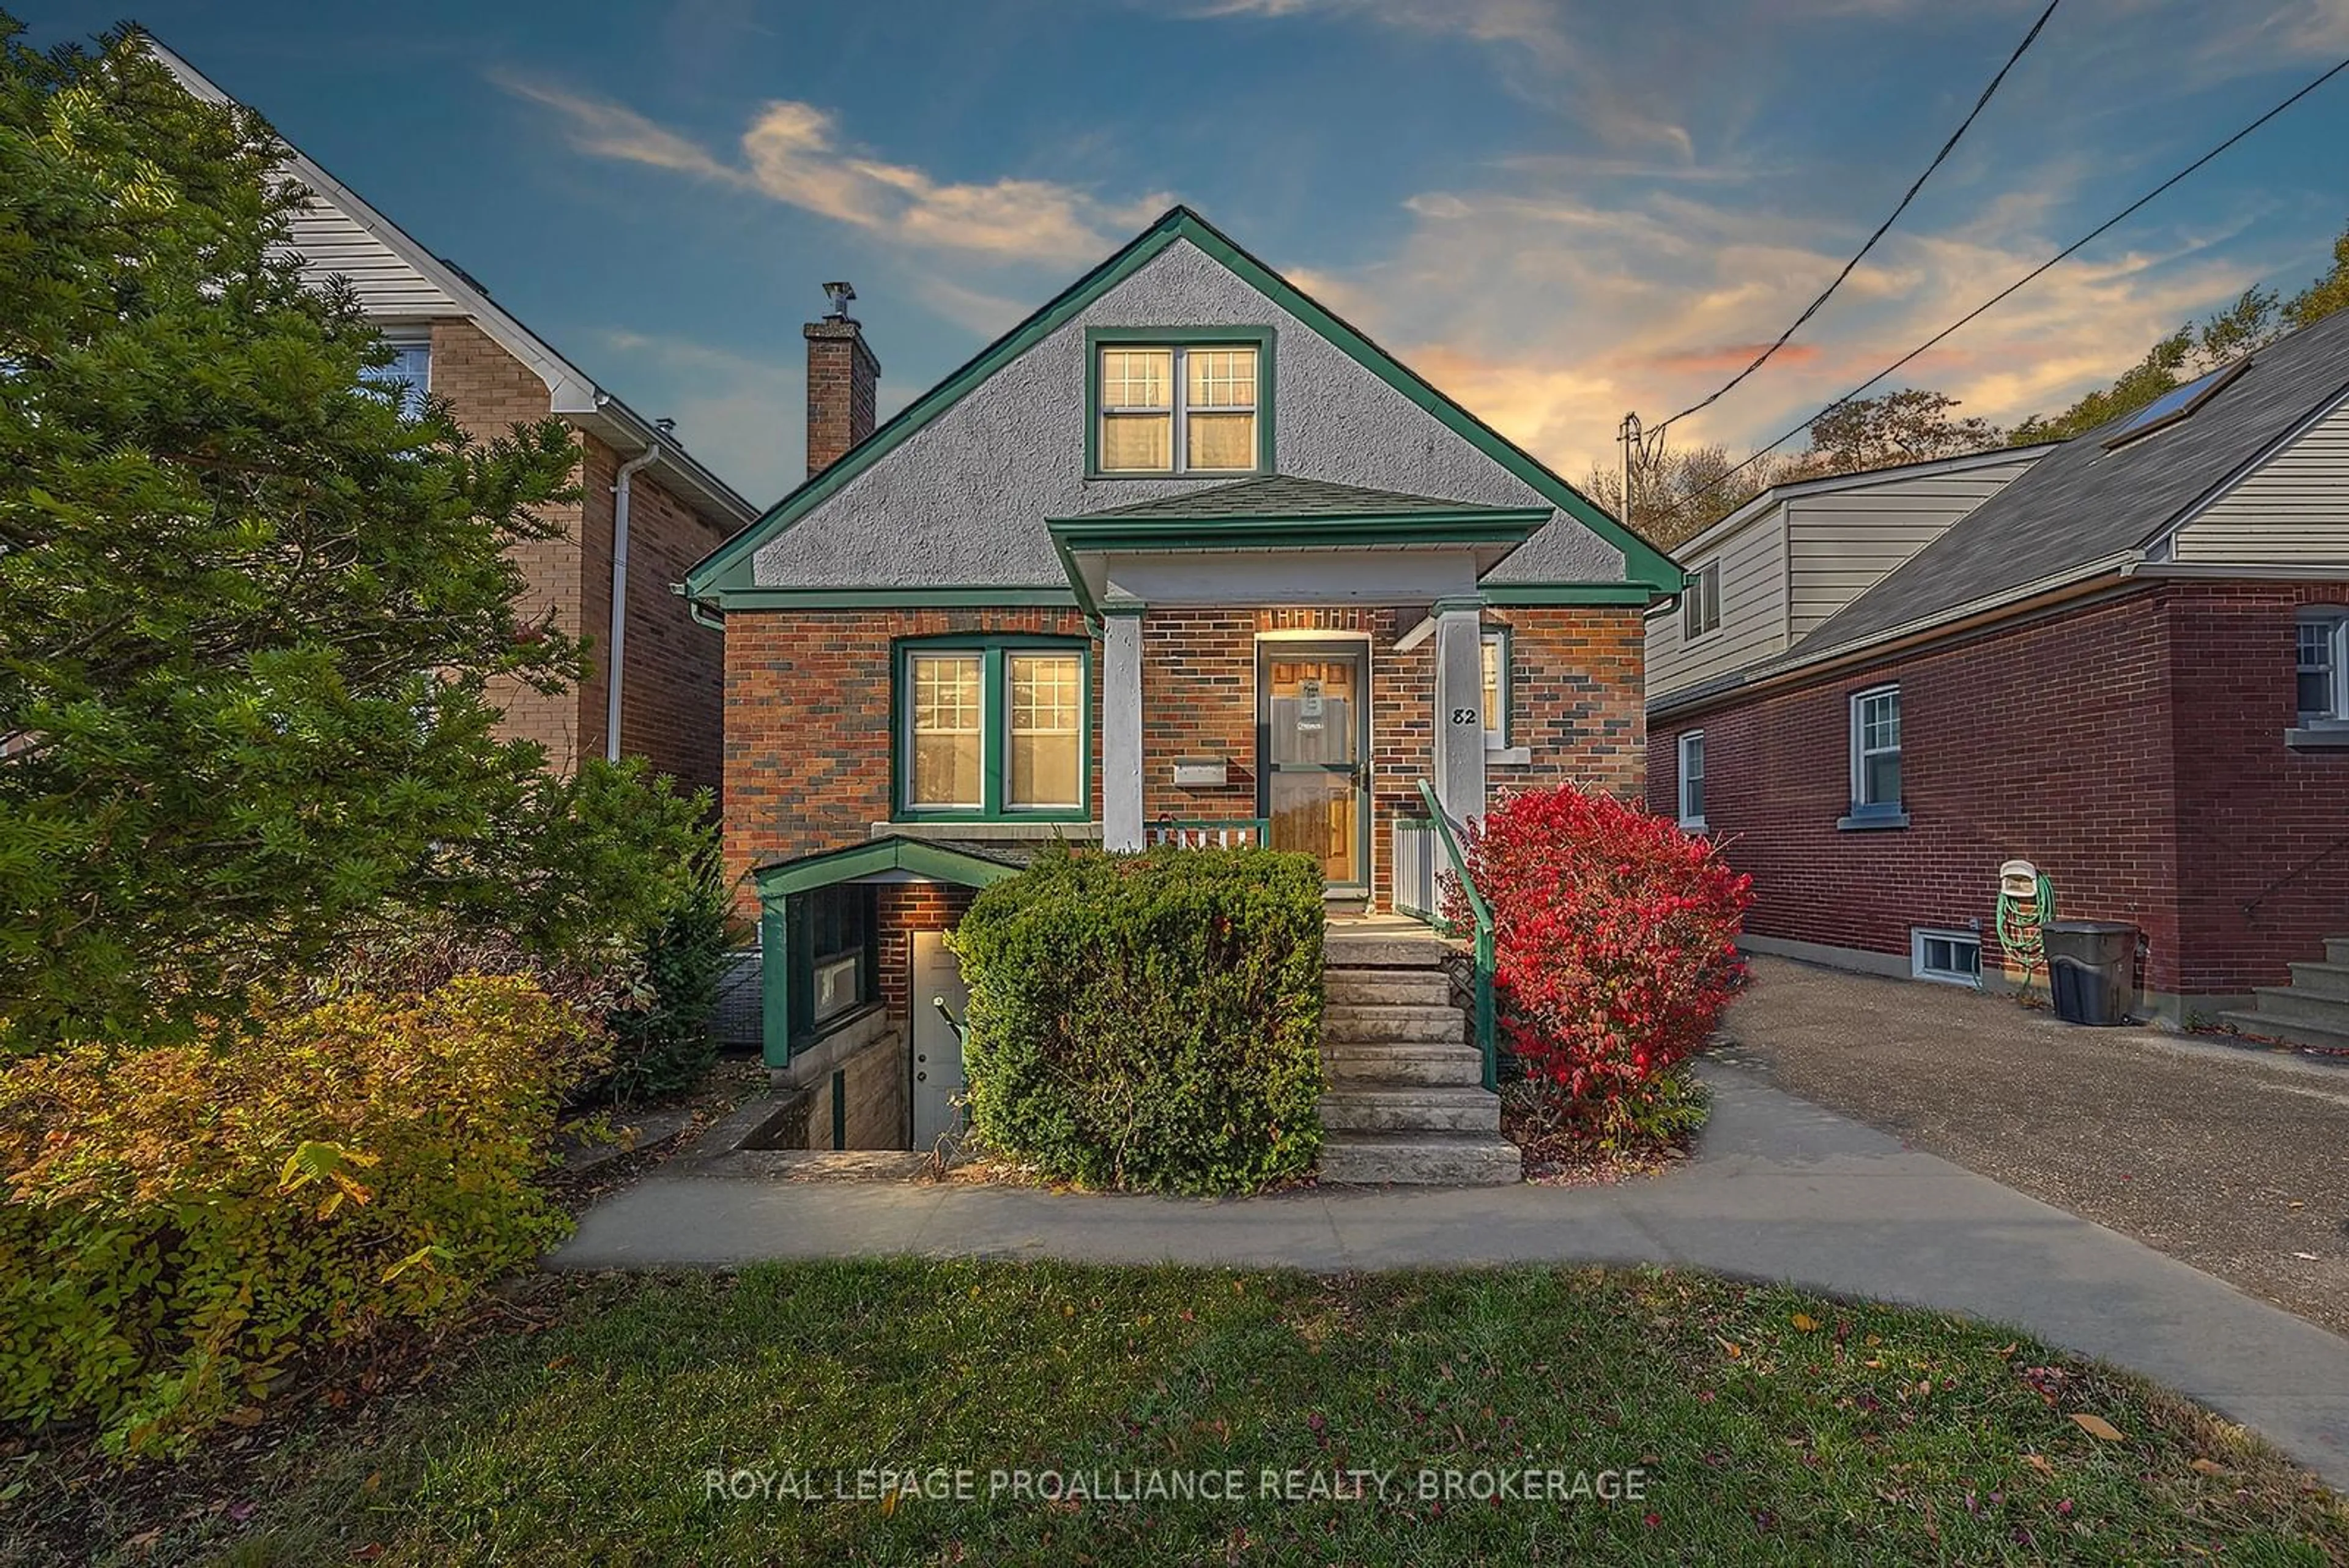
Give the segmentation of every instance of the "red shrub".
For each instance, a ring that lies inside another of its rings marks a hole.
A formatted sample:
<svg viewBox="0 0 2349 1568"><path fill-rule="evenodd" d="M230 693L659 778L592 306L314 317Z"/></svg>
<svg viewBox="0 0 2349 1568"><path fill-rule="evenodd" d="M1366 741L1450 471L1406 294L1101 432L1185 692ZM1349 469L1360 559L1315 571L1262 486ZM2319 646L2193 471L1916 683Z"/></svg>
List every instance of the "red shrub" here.
<svg viewBox="0 0 2349 1568"><path fill-rule="evenodd" d="M1496 989L1503 1045L1521 1062L1530 1081L1566 1101L1604 1104L1634 1093L1702 1046L1744 973L1733 944L1752 899L1750 877L1732 872L1710 844L1612 796L1566 786L1506 794L1471 831L1466 851L1472 875L1492 910L1495 925ZM1465 924L1465 902L1456 888L1446 890L1446 917Z"/></svg>

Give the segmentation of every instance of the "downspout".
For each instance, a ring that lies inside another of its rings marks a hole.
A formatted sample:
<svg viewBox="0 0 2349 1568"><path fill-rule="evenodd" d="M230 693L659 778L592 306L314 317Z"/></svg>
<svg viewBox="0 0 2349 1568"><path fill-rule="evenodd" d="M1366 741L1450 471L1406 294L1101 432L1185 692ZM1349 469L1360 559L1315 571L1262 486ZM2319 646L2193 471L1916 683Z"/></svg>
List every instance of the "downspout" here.
<svg viewBox="0 0 2349 1568"><path fill-rule="evenodd" d="M657 443L619 466L613 487L615 501L610 619L608 636L605 758L616 763L621 755L621 721L629 551L631 482L636 472L657 462L663 453Z"/></svg>

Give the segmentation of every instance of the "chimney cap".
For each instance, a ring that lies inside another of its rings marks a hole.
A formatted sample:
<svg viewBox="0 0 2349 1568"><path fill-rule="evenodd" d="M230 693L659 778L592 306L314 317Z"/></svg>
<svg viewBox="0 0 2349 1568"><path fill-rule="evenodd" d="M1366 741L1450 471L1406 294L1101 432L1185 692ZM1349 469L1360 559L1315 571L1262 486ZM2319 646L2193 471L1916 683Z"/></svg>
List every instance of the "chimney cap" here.
<svg viewBox="0 0 2349 1568"><path fill-rule="evenodd" d="M827 282L822 285L829 301L825 319L848 320L848 305L857 297L852 284L844 280Z"/></svg>

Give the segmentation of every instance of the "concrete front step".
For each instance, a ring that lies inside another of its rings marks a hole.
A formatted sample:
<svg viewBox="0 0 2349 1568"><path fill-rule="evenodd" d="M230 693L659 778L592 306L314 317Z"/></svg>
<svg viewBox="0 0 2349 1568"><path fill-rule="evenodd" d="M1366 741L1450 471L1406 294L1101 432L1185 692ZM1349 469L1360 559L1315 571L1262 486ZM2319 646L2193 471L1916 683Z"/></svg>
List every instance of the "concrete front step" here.
<svg viewBox="0 0 2349 1568"><path fill-rule="evenodd" d="M2349 1031L2288 1020L2262 1012L2223 1012L2219 1020L2243 1033L2284 1041L2292 1044L2329 1050L2349 1050Z"/></svg>
<svg viewBox="0 0 2349 1568"><path fill-rule="evenodd" d="M1319 1054L1334 1085L1481 1085L1483 1063L1475 1051L1460 1045L1426 1043L1335 1043L1324 1041Z"/></svg>
<svg viewBox="0 0 2349 1568"><path fill-rule="evenodd" d="M2290 965L2292 976L2292 989L2306 993L2349 1000L2349 963L2318 962L2294 962Z"/></svg>
<svg viewBox="0 0 2349 1568"><path fill-rule="evenodd" d="M1522 1180L1522 1158L1518 1148L1495 1132L1475 1133L1445 1132L1402 1133L1334 1131L1324 1136L1318 1171L1323 1182L1364 1185L1392 1184L1430 1185L1506 1185Z"/></svg>
<svg viewBox="0 0 2349 1568"><path fill-rule="evenodd" d="M1450 980L1443 971L1433 970L1372 970L1325 969L1325 1001L1332 1005L1381 1005L1444 1006L1452 1004Z"/></svg>
<svg viewBox="0 0 2349 1568"><path fill-rule="evenodd" d="M2325 938L2326 958L2329 963L2339 965L2349 965L2349 936L2336 936Z"/></svg>
<svg viewBox="0 0 2349 1568"><path fill-rule="evenodd" d="M1319 1110L1322 1127L1336 1131L1382 1132L1497 1132L1500 1123L1499 1096L1477 1085L1446 1086L1370 1086L1357 1081L1340 1080L1320 1099Z"/></svg>
<svg viewBox="0 0 2349 1568"><path fill-rule="evenodd" d="M1353 934L1332 929L1325 937L1325 969L1354 968L1370 969L1434 969L1441 965L1448 950L1444 943L1431 936Z"/></svg>
<svg viewBox="0 0 2349 1568"><path fill-rule="evenodd" d="M1442 1005L1325 1004L1322 1024L1322 1040L1333 1043L1464 1043L1468 1031L1466 1017L1456 1008Z"/></svg>
<svg viewBox="0 0 2349 1568"><path fill-rule="evenodd" d="M2296 988L2257 988L2254 992L2256 1014L2283 1022L2310 1024L2349 1034L2349 999Z"/></svg>

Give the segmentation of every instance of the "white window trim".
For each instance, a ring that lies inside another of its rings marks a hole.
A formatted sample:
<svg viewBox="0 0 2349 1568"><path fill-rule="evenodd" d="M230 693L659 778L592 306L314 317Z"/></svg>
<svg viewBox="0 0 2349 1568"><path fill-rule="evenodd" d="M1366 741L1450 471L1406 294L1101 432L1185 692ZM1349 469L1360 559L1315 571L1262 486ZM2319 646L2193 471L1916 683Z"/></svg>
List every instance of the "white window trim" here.
<svg viewBox="0 0 2349 1568"><path fill-rule="evenodd" d="M1104 392L1092 416L1095 421L1094 450L1097 454L1106 450L1107 422L1112 415L1164 414L1170 419L1170 466L1166 468L1098 468L1099 472L1109 477L1239 476L1262 472L1265 467L1265 353L1258 343L1206 341L1191 344L1180 342L1118 342L1095 345L1097 357L1118 351L1164 351L1171 355L1167 408L1110 404ZM1245 468L1193 468L1188 465L1187 433L1189 401L1187 357L1194 348L1206 352L1245 350L1256 359L1256 397L1248 410L1215 408L1205 410L1210 413L1249 413L1256 459ZM1097 363L1093 372L1097 385L1107 386Z"/></svg>
<svg viewBox="0 0 2349 1568"><path fill-rule="evenodd" d="M2294 657L2295 706L2297 710L2298 628L2311 625L2325 627L2329 641L2332 675L2331 712L2318 714L2296 713L2297 723L2307 728L2349 727L2349 608L2304 607L2295 618Z"/></svg>
<svg viewBox="0 0 2349 1568"><path fill-rule="evenodd" d="M402 412L420 412L421 400L431 393L434 372L431 336L429 328L389 328L379 333L384 343L397 352L421 350L424 358L424 375L421 384L395 380L391 376L394 367L371 368L364 377L371 385L397 393L403 385L418 402L412 410L405 395L399 399Z"/></svg>
<svg viewBox="0 0 2349 1568"><path fill-rule="evenodd" d="M1692 741L1701 752L1704 742L1704 731L1698 729L1682 732L1677 739L1675 788L1678 826L1686 830L1702 831L1707 830L1707 821L1702 810L1692 816L1688 809L1689 757Z"/></svg>
<svg viewBox="0 0 2349 1568"><path fill-rule="evenodd" d="M1681 630L1683 646L1692 646L1718 635L1722 629L1721 596L1721 563L1718 557L1688 569L1689 583L1683 591ZM1694 633L1689 630L1692 608L1700 620L1710 607L1711 623ZM1710 584L1709 607L1706 587Z"/></svg>
<svg viewBox="0 0 2349 1568"><path fill-rule="evenodd" d="M1982 940L1979 932L1966 929L1930 928L1911 928L1911 960L1913 978L1945 984L1960 985L1971 989L1979 989L1981 982ZM1928 967L1926 960L1928 940L1939 940L1971 947L1976 954L1976 972L1970 974L1956 971L1935 970Z"/></svg>
<svg viewBox="0 0 2349 1568"><path fill-rule="evenodd" d="M1513 677L1511 639L1506 630L1499 628L1485 628L1480 635L1480 700L1483 649L1495 646L1498 650L1495 673L1495 691L1499 711L1497 726L1492 722L1495 716L1491 713L1484 714L1483 738L1485 749L1488 753L1509 751L1512 711L1511 689Z"/></svg>
<svg viewBox="0 0 2349 1568"><path fill-rule="evenodd" d="M1852 694L1848 702L1849 806L1852 816L1895 815L1905 810L1906 774L1905 761L1905 727L1899 742L1889 748L1865 749L1863 711L1868 701L1891 694L1897 701L1900 689L1898 682L1881 684ZM1877 802L1865 800L1866 763L1872 757L1889 755L1903 758L1902 800Z"/></svg>

